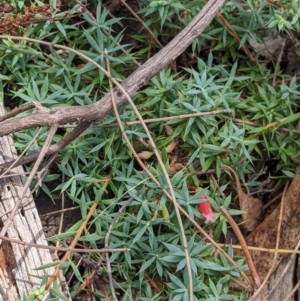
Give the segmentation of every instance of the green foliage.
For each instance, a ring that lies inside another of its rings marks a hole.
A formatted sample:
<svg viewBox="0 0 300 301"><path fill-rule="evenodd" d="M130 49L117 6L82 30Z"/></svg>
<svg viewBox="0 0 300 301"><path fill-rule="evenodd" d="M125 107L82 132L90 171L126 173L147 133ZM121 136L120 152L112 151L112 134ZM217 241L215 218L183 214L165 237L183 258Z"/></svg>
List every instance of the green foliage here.
<svg viewBox="0 0 300 301"><path fill-rule="evenodd" d="M283 179L292 178L297 166L294 162L300 159L299 140L294 128L299 118L298 107L299 90L296 79L278 73L281 83L272 86L273 70L254 66L240 49L241 45L249 48L248 38L261 42L260 33L269 28L278 29L290 35L293 30L299 31L299 10L297 1L285 1L286 9L279 9L264 1L248 1L243 3L232 1L223 7L221 12L239 36L240 42L236 41L225 26L216 18L200 37L196 38L188 52L193 59L187 64L179 61L177 73L170 67L156 76L133 97L144 119L158 118L228 109L232 110L232 114L205 115L148 124L165 165L171 169L173 157L165 149L171 142L178 141L177 160L184 167L170 175L178 202L192 218L202 223L203 219L197 208L200 195L205 193L218 217L213 228L215 239L221 239L227 232L227 222L220 212L220 206L225 206L233 216L241 213L234 208L228 187L228 175L221 169L222 165L234 166L241 180L247 182L247 175L254 175L246 185L248 189L262 186L262 181L255 170L257 162L272 161L273 177L279 189ZM114 221L109 242L109 248L127 247L131 251L111 253L110 260L116 289L121 289L124 294L123 300L188 300L188 277L186 260L181 242L178 223L173 206L162 193L161 187L157 187L140 168L125 144L117 127L106 127L116 121L114 114L110 114L71 143L61 152L57 164L59 172L47 176L41 189L51 196L47 183L63 174L66 180L55 189L66 193L80 208L83 220L94 201L99 205L89 228L81 239L93 248L102 246L110 225ZM37 43L16 42L8 38L0 41L1 80L9 97L18 98L23 104L36 100L46 107L90 105L109 92L108 79L96 67L70 52L42 46ZM104 50L107 49L113 77L123 81L130 72L135 58L143 60L150 48L148 35L136 31L130 44L117 44L124 32L116 25L120 21L126 23L126 19L112 18L98 1L90 1L95 16L85 12L80 13L81 26L60 17L64 12L56 11L53 17L58 19L54 22L41 22L27 26L24 36L61 44L78 50L105 68ZM188 219L183 218L184 229L187 240L193 279L194 300L246 300L246 292L232 289L232 278L241 279L240 270L247 271L243 258L235 258L231 247L226 253L237 262L234 267L222 253L215 255ZM143 7L138 13L157 37L169 40L194 17L206 1L154 1L142 0ZM148 141L141 125L126 126L126 133L137 152L147 150ZM36 128L13 134L18 151L23 151L36 134ZM152 157L144 162L165 188L166 182L156 161ZM26 153L31 153L41 148L49 133L49 129L44 129ZM136 117L128 104L118 109L123 122L135 121ZM83 280L83 276L71 260L62 270L73 269L78 286ZM80 226L80 221L67 231L53 239L61 239L74 235ZM78 18L79 1L70 3L69 19ZM213 168L220 188L206 175L197 176L196 172L205 172ZM42 297L45 289L43 285L23 301ZM161 291L155 292L147 279L146 274L157 283ZM21 12L24 8L25 2L19 0L14 6ZM133 199L118 217L118 211L129 199ZM51 292L54 297L60 297L60 291L54 287ZM171 135L166 133L166 124L172 129ZM62 135L56 134L54 142L60 141ZM205 188L196 194L192 188ZM70 133L71 129L66 128L64 134ZM139 42L138 50L133 44Z"/></svg>

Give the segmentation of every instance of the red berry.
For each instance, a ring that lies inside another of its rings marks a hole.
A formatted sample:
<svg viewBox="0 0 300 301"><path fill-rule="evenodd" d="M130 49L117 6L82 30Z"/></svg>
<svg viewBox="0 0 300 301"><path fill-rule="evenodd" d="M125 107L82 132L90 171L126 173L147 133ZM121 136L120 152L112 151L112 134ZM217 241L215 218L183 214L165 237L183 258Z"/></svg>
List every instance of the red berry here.
<svg viewBox="0 0 300 301"><path fill-rule="evenodd" d="M207 224L210 223L214 223L217 217L217 214L212 211L212 208L206 196L207 195L203 195L199 198L202 200L206 200L205 201L198 204L199 211L205 219L205 223Z"/></svg>

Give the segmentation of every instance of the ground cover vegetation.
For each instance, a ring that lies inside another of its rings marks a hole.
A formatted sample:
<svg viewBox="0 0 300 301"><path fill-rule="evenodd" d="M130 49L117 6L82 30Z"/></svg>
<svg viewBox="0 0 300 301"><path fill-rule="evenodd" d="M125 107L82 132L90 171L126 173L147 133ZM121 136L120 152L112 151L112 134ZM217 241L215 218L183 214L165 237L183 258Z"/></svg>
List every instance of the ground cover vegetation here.
<svg viewBox="0 0 300 301"><path fill-rule="evenodd" d="M232 246L224 248L226 254L216 250L192 222L196 221L216 242L225 242L230 227L219 207L224 207L240 223L242 211L238 202L235 178L225 166L233 168L241 181L243 191L262 200L264 204L281 192L286 181L293 178L300 159L297 123L299 119L299 93L296 70L291 71L291 48L297 46L299 28L299 1L272 2L268 1L231 1L225 3L219 13L200 36L196 37L191 46L167 68L154 77L131 97L142 118L146 122L156 147L154 148L130 104L126 103L117 108L124 130L120 130L115 113L110 113L90 127L61 151L43 181L40 189L52 197L48 182L60 180L55 190L68 195L80 209L83 218L67 231L49 239L65 245L64 238L74 236L94 203L98 205L77 244L89 248L109 247L114 248L126 247L129 251L109 254L89 254L89 260L98 263L98 272L105 278L108 274L118 300L247 300L252 292L240 281L248 268L242 255L235 256ZM160 1L138 0L126 3L137 13L136 17L119 1L52 1L48 3L40 1L12 1L1 5L0 34L18 35L67 46L95 61L120 82L163 47L192 20L207 1L177 0ZM26 41L18 41L5 37L0 41L1 87L7 106L20 105L35 101L48 108L66 106L82 106L94 103L110 92L109 80L105 74L73 52ZM103 293L81 284L91 276L91 269L75 266L72 256L61 268L65 272L75 272L69 289L74 298L102 297ZM43 128L36 139L38 129L33 128L14 133L15 145L20 153L30 144L27 154L40 150L49 135L49 128ZM181 214L182 226L175 208L162 189L169 190L167 172L177 202L188 214L189 218ZM54 143L72 131L73 124L59 127L53 139ZM23 300L41 299L46 285L30 296L25 296ZM137 161L139 157L160 184L155 183ZM125 133L138 156L134 155L123 138ZM212 211L206 211L198 203L209 202ZM187 240L188 261L182 241L183 237ZM155 155L155 149L159 154L165 170ZM30 171L31 164L25 166Z"/></svg>

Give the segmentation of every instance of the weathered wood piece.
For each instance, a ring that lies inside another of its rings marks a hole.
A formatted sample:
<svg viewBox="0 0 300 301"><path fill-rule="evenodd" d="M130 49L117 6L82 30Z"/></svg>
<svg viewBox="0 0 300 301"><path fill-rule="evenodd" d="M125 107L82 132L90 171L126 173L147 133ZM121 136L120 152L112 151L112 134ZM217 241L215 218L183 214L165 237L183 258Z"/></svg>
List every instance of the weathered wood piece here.
<svg viewBox="0 0 300 301"><path fill-rule="evenodd" d="M49 251L49 250L36 248L8 242L2 241L2 245L0 248L0 264L3 275L0 270L0 300L6 301L15 300L31 294L35 288L39 288L43 277L50 275L54 272L54 268L50 268L39 270L35 270L42 265L54 262ZM15 216L7 232L7 237L26 242L38 244L47 245L42 226L33 198L29 189L27 190L22 202L24 204ZM0 178L0 224L4 225L9 213L20 200L19 196L23 194L23 186L26 180L23 168L20 166L13 169L8 173L15 176ZM8 136L0 137L0 163L10 161L17 157L12 138ZM61 290L70 301L67 287L64 282L64 277L60 275L59 285ZM6 114L1 103L0 108L0 115Z"/></svg>

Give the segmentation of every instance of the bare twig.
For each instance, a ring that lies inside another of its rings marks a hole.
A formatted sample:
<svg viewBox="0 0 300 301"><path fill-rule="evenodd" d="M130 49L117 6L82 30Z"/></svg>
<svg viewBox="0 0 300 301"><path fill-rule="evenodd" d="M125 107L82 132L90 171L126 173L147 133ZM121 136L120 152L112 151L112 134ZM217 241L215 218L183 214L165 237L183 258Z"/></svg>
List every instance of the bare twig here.
<svg viewBox="0 0 300 301"><path fill-rule="evenodd" d="M132 200L132 198L129 198L118 211L114 217L111 223L105 236L105 247L106 249L109 244L109 241L111 233L113 229L115 223L121 214L126 208L130 203ZM111 290L113 294L114 296L115 294L113 283L111 268L109 257L109 256L110 255L106 254L106 258L107 272L109 279ZM147 178L137 184L137 186L141 184L145 181L149 179ZM118 198L120 199L125 195L123 195Z"/></svg>
<svg viewBox="0 0 300 301"><path fill-rule="evenodd" d="M284 249L279 249L277 250L268 248L256 247L252 246L248 246L248 249L252 251L258 251L262 252L275 253L276 251L280 254L300 254L300 250L298 250L295 248L294 250ZM217 244L220 246L230 247L234 249L242 249L242 247L243 246L239 245L219 244L221 243Z"/></svg>
<svg viewBox="0 0 300 301"><path fill-rule="evenodd" d="M14 117L19 114L26 111L31 109L37 106L36 105L36 104L33 100L32 102L25 104L20 107L17 107L15 108L11 111L7 113L3 116L0 117L0 122L1 122L10 118Z"/></svg>
<svg viewBox="0 0 300 301"><path fill-rule="evenodd" d="M268 124L262 128L261 132L263 132L271 128L279 127L280 125L285 123L291 116L288 116L286 117ZM256 132L256 136L260 135L259 131L257 134ZM298 116L300 117L300 115L298 112Z"/></svg>
<svg viewBox="0 0 300 301"><path fill-rule="evenodd" d="M121 248L107 249L109 248L95 249L74 248L58 247L45 245L30 243L14 239L4 236L0 235L0 239L6 241L7 241L21 245L38 248L56 251L57 250L63 252L68 252L87 253L97 253L116 252L126 252L131 250L128 248Z"/></svg>
<svg viewBox="0 0 300 301"><path fill-rule="evenodd" d="M80 206L74 206L76 207L67 208L55 211L50 212L43 214L38 215L41 217L43 217L48 216L56 214L63 212L69 211L76 210L80 208Z"/></svg>
<svg viewBox="0 0 300 301"><path fill-rule="evenodd" d="M112 102L113 110L118 123L122 134L129 143L130 143L122 125L115 101L113 93L113 88L112 83L109 79L109 85ZM110 262L110 258L108 253L106 253L106 260L107 270L112 296L115 301L118 301L115 291L114 287ZM118 216L117 214L111 224L105 237L105 247L109 246L108 245L110 234L113 228L114 223L123 210L125 210L125 209L131 201L131 198L120 208ZM109 58L108 60L106 49L105 52L105 56L107 68L108 73L110 74L110 65Z"/></svg>
<svg viewBox="0 0 300 301"><path fill-rule="evenodd" d="M126 202L118 211L111 223L108 230L106 235L105 236L105 248L107 248L108 247L110 235L112 231L114 225L116 221L120 215L126 208L130 203L132 200L132 198L131 198L126 201ZM106 253L106 260L107 272L109 280L111 291L112 295L115 300L117 300L116 294L114 288L112 274L111 268L110 261L109 253Z"/></svg>
<svg viewBox="0 0 300 301"><path fill-rule="evenodd" d="M276 78L278 69L282 59L282 57L284 50L286 40L284 38L281 46L281 49L277 59L275 68L274 73L272 84L273 87L277 86L276 85Z"/></svg>
<svg viewBox="0 0 300 301"><path fill-rule="evenodd" d="M186 264L189 282L189 300L193 301L193 284L194 286L191 267L190 262L190 257L188 249L187 239L186 238L182 220L180 214L179 207L171 181L165 166L150 132L147 127L134 103L126 92L121 85L120 89L124 93L134 112L140 121L147 136L150 144L159 164L161 168L167 184L171 198L170 198L173 203L177 219L179 225L181 241L184 251L186 260ZM135 156L137 159L138 157L129 140L125 132L121 121L118 114L116 104L114 100L114 93L112 89L111 83L110 82L111 90L110 88L113 108L123 136L126 140L128 145L129 145L131 150L134 150ZM111 76L109 76L109 80L111 81Z"/></svg>
<svg viewBox="0 0 300 301"><path fill-rule="evenodd" d="M225 199L226 197L226 196L222 190L221 190L219 185L214 175L212 174L209 175L209 176L212 181L213 181L214 185L217 189L222 198Z"/></svg>
<svg viewBox="0 0 300 301"><path fill-rule="evenodd" d="M223 23L235 39L240 43L241 41L240 37L238 35L231 25L230 24L223 15L219 12L218 11L217 16ZM252 56L249 50L243 45L242 44L241 48L244 52L246 55L255 66L258 66L258 62Z"/></svg>
<svg viewBox="0 0 300 301"><path fill-rule="evenodd" d="M188 114L179 115L163 117L160 118L144 119L144 123L149 124L147 123L161 122L165 122L175 120L185 119L199 117L215 115L231 113L234 112L230 109L221 109L223 110L218 110L206 112L200 112ZM124 125L127 126L139 124L142 123L138 120L134 121L124 122ZM115 127L119 125L115 123L110 123L112 124L100 125L93 125L96 127Z"/></svg>
<svg viewBox="0 0 300 301"><path fill-rule="evenodd" d="M237 237L242 247L244 255L248 265L252 279L253 279L254 288L257 289L260 287L261 282L251 257L245 240L239 228L232 217L231 216L228 212L226 208L222 206L220 209L223 214L229 223ZM260 295L261 299L259 300L263 301L265 299L263 294L262 291Z"/></svg>
<svg viewBox="0 0 300 301"><path fill-rule="evenodd" d="M282 9L286 9L286 6L283 4L279 2L271 0L267 0L267 2L277 7Z"/></svg>
<svg viewBox="0 0 300 301"><path fill-rule="evenodd" d="M57 233L58 235L61 234L62 229L63 225L64 215L65 197L65 193L63 190L61 197L61 208L63 209L61 209L59 225ZM62 174L62 182L65 182L65 174ZM57 240L56 245L58 248L59 244L59 240ZM55 253L57 256L57 251Z"/></svg>
<svg viewBox="0 0 300 301"><path fill-rule="evenodd" d="M131 8L124 0L120 0L121 2L134 17L139 21L149 34L155 42L160 48L163 48L163 46L154 34L150 29L143 21Z"/></svg>

